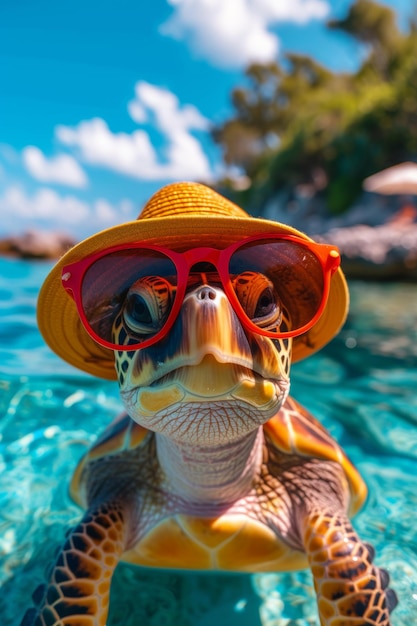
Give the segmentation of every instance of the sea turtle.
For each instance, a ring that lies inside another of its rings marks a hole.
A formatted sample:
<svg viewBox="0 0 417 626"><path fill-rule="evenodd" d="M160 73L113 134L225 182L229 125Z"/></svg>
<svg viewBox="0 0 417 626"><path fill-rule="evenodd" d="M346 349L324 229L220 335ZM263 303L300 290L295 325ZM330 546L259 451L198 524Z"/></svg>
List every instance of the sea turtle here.
<svg viewBox="0 0 417 626"><path fill-rule="evenodd" d="M312 568L321 626L388 626L397 601L386 571L373 565L374 549L358 537L349 520L366 500L366 485L346 455L315 418L288 395L290 361L307 357L334 336L346 318L347 293L337 248L319 245L288 226L250 217L235 205L202 184L178 183L160 189L145 207L138 220L99 233L70 250L48 276L39 297L39 325L49 345L67 361L95 375L117 379L127 413L116 418L79 463L71 483L71 496L87 511L62 545L47 584L34 594L36 607L26 611L22 626L105 626L112 574L120 559L143 566L243 572L268 572Z"/></svg>

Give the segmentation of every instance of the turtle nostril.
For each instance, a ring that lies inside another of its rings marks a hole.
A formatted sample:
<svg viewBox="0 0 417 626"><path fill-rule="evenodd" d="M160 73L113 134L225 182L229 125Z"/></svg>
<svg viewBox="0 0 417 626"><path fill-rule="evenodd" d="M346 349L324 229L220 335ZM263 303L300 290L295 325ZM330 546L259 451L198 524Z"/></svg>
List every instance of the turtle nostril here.
<svg viewBox="0 0 417 626"><path fill-rule="evenodd" d="M212 288L211 287L206 285L202 287L198 290L196 295L198 300L214 300L216 297L216 291Z"/></svg>

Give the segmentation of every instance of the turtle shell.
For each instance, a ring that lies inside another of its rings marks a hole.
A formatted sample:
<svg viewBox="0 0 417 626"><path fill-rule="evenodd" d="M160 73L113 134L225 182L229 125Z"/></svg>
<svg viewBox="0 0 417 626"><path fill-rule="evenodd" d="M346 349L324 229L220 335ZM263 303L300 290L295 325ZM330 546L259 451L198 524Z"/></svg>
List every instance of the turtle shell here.
<svg viewBox="0 0 417 626"><path fill-rule="evenodd" d="M350 493L349 515L355 515L360 509L367 498L367 488L360 474L345 453L319 421L315 418L301 405L289 396L280 412L264 425L264 431L276 448L285 453L292 454L337 462L343 469L349 485Z"/></svg>
<svg viewBox="0 0 417 626"><path fill-rule="evenodd" d="M149 431L132 420L126 413L122 413L106 428L93 445L81 459L77 466L72 478L70 485L70 494L73 500L83 508L86 504L86 499L84 491L85 487L83 477L83 473L89 464L95 461L131 450L140 446L149 434Z"/></svg>
<svg viewBox="0 0 417 626"><path fill-rule="evenodd" d="M306 555L278 538L275 532L255 516L246 514L242 506L233 504L218 515L207 517L174 509L172 500L168 505L159 497L157 478L154 485L157 496L152 499L152 516L146 515L147 526L135 545L122 555L122 560L145 566L181 569L237 571L245 572L289 571L308 567ZM321 424L293 399L289 398L278 414L263 426L267 444L286 454L333 461L341 466L346 477L346 485L349 489L349 514L354 515L366 500L367 489L360 475L346 455ZM146 445L151 441L152 434L125 415L121 415L109 426L81 461L76 470L71 483L71 495L79 505L86 506L85 484L95 481L92 468L97 466L94 461L110 461L100 466L106 475L106 481L116 485L120 479L119 472L120 466L114 465L112 470L110 462L112 457L123 461L124 454L144 452L147 462L143 465L145 474L142 483L149 484L157 473L157 462L148 470L149 452L155 449Z"/></svg>

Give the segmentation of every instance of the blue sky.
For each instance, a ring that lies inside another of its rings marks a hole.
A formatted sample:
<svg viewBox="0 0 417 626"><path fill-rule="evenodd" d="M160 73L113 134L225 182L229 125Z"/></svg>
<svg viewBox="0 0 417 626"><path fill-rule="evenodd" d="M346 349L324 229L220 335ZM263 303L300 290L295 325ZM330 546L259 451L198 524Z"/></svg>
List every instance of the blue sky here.
<svg viewBox="0 0 417 626"><path fill-rule="evenodd" d="M150 2L115 0L0 0L0 234L20 233L33 228L66 231L78 239L99 230L136 217L147 198L161 186L174 180L214 181L223 171L219 151L210 138L210 127L230 116L230 90L244 82L244 68L252 61L270 61L287 51L309 53L330 69L354 70L362 53L348 37L325 29L327 19L345 15L351 0L154 0ZM400 26L416 7L414 0L386 0L397 11Z"/></svg>

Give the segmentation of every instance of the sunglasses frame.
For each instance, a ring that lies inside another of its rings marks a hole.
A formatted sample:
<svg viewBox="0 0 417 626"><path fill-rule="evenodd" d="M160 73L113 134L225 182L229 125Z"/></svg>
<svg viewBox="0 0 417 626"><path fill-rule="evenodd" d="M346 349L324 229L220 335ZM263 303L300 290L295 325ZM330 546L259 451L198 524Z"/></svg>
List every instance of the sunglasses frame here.
<svg viewBox="0 0 417 626"><path fill-rule="evenodd" d="M126 243L107 248L63 267L61 280L64 288L75 302L80 319L85 329L93 340L100 345L114 351L131 351L145 348L158 342L167 335L177 318L186 294L187 282L192 266L200 262L208 262L216 268L226 296L242 324L247 331L273 339L279 339L300 336L312 328L322 314L328 299L331 278L340 265L340 253L336 246L318 243L303 239L294 235L266 233L252 236L242 239L222 249L207 247L195 247L180 253L165 247L139 242ZM137 249L150 250L164 255L174 264L177 274L177 289L172 308L162 328L153 336L135 344L123 345L114 344L97 335L89 323L83 308L82 295L82 284L87 271L96 261L115 252ZM266 240L293 242L309 250L319 261L323 275L323 291L321 303L312 319L302 327L284 332L275 332L258 327L252 322L243 309L233 288L229 273L229 264L233 254L240 248L253 242Z"/></svg>

